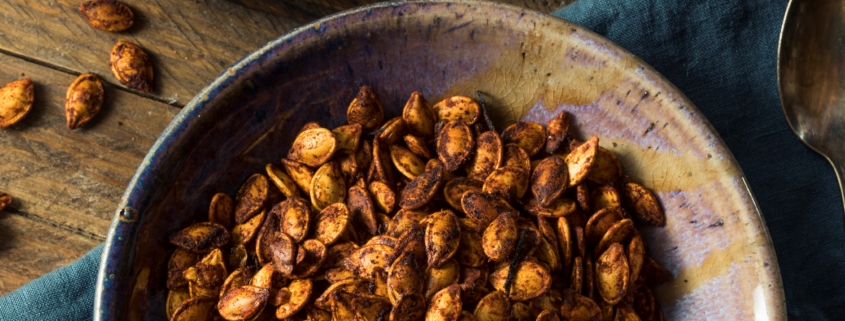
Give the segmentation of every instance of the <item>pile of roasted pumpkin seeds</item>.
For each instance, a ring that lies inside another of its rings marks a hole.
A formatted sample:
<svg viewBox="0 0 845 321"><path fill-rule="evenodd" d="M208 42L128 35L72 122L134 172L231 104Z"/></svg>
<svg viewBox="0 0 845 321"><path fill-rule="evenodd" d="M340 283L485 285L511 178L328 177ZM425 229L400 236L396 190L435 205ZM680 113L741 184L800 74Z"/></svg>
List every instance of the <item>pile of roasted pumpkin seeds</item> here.
<svg viewBox="0 0 845 321"><path fill-rule="evenodd" d="M364 86L349 106L348 124L332 129L310 122L299 132L282 164L266 164L266 172L251 175L233 198L221 193L211 199L208 222L195 223L169 237L176 249L169 260L166 313L173 320L410 320L663 320L662 314L649 287L671 280L672 274L646 255L646 246L634 223L664 226L666 217L653 193L626 177L613 153L599 146L597 136L581 142L569 135L567 115L564 111L547 123L517 122L499 134L487 117L483 100L456 95L431 106L420 93L413 92L400 117L384 121L384 108L371 88Z"/></svg>

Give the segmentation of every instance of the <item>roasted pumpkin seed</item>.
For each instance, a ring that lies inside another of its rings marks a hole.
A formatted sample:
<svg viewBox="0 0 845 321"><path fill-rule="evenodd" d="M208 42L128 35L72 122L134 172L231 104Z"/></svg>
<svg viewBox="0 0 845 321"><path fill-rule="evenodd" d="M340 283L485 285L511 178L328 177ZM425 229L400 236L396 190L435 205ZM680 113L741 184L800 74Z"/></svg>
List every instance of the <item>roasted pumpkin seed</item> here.
<svg viewBox="0 0 845 321"><path fill-rule="evenodd" d="M398 303L399 298L403 295L411 293L423 293L425 283L423 277L421 276L413 253L404 253L395 260L388 271L387 281L388 293L388 297L390 301L394 305Z"/></svg>
<svg viewBox="0 0 845 321"><path fill-rule="evenodd" d="M511 307L512 315L514 321L534 321L535 319L531 312L529 305L528 305L523 302L514 302Z"/></svg>
<svg viewBox="0 0 845 321"><path fill-rule="evenodd" d="M473 267L480 267L486 263L487 258L485 255L482 243L482 236L478 231L479 229L476 223L470 219L466 218L459 218L460 231L461 235L460 243L455 258L461 265Z"/></svg>
<svg viewBox="0 0 845 321"><path fill-rule="evenodd" d="M454 321L458 319L462 306L460 286L456 284L454 284L439 291L431 298L430 303L426 312L426 321Z"/></svg>
<svg viewBox="0 0 845 321"><path fill-rule="evenodd" d="M153 80L154 76L152 62L148 55L142 48L135 44L124 41L118 41L113 47L110 54L110 64L112 73L117 80L126 87L146 93L153 93Z"/></svg>
<svg viewBox="0 0 845 321"><path fill-rule="evenodd" d="M293 161L286 159L282 159L281 161L286 171L299 188L307 195L310 195L311 191L311 185L312 179L314 175L314 170L310 168L303 164Z"/></svg>
<svg viewBox="0 0 845 321"><path fill-rule="evenodd" d="M209 222L200 222L192 225L170 236L170 243L179 247L192 253L200 254L207 253L213 249L221 247L229 241L230 235L228 231L221 225Z"/></svg>
<svg viewBox="0 0 845 321"><path fill-rule="evenodd" d="M404 120L400 117L396 117L390 120L389 120L380 128L378 133L375 139L387 145L393 145L397 143L408 133L406 124Z"/></svg>
<svg viewBox="0 0 845 321"><path fill-rule="evenodd" d="M588 254L584 262L584 282L583 295L591 299L594 299L595 275L594 262L591 255Z"/></svg>
<svg viewBox="0 0 845 321"><path fill-rule="evenodd" d="M476 321L477 319L469 312L465 310L462 310L459 316L458 321Z"/></svg>
<svg viewBox="0 0 845 321"><path fill-rule="evenodd" d="M405 135L404 140L409 151L418 156L426 158L432 158L432 154L426 144L421 138L411 135Z"/></svg>
<svg viewBox="0 0 845 321"><path fill-rule="evenodd" d="M228 264L228 268L232 270L246 266L248 255L246 248L243 244L239 244L232 247L229 252L227 264Z"/></svg>
<svg viewBox="0 0 845 321"><path fill-rule="evenodd" d="M614 154L608 150L599 146L597 149L596 156L592 168L588 174L587 179L599 184L610 184L617 181L622 174L621 165Z"/></svg>
<svg viewBox="0 0 845 321"><path fill-rule="evenodd" d="M573 257L573 239L572 234L568 220L564 217L560 217L557 221L557 235L558 243L560 250L560 257L562 264L564 270L567 270L571 261Z"/></svg>
<svg viewBox="0 0 845 321"><path fill-rule="evenodd" d="M394 182L393 177L393 167L388 144L377 139L373 141L372 160L374 170L372 179L368 179L371 181L381 181L387 184L391 184Z"/></svg>
<svg viewBox="0 0 845 321"><path fill-rule="evenodd" d="M458 284L460 275L460 265L453 259L446 261L439 267L428 267L425 271L425 293L426 298L430 298L440 290L454 284Z"/></svg>
<svg viewBox="0 0 845 321"><path fill-rule="evenodd" d="M602 312L597 304L590 299L581 295L574 290L570 289L565 289L562 294L562 299L560 307L560 315L565 320L600 320L602 316Z"/></svg>
<svg viewBox="0 0 845 321"><path fill-rule="evenodd" d="M473 313L477 321L509 321L512 313L510 303L506 294L501 291L493 291L480 300Z"/></svg>
<svg viewBox="0 0 845 321"><path fill-rule="evenodd" d="M286 234L282 232L276 232L273 241L267 245L270 256L275 270L283 276L290 276L296 263L297 249L296 243Z"/></svg>
<svg viewBox="0 0 845 321"><path fill-rule="evenodd" d="M187 289L184 288L176 290L169 290L166 303L166 313L168 320L171 318L182 303L190 299L190 295Z"/></svg>
<svg viewBox="0 0 845 321"><path fill-rule="evenodd" d="M361 125L356 123L337 127L330 131L335 135L336 145L338 150L345 150L350 152L354 152L358 150L360 143L360 138L363 130Z"/></svg>
<svg viewBox="0 0 845 321"><path fill-rule="evenodd" d="M171 255L168 262L168 271L167 288L173 290L180 288L187 285L187 280L183 277L183 272L187 269L195 265L201 258L198 254L193 253L187 250L181 248L177 248Z"/></svg>
<svg viewBox="0 0 845 321"><path fill-rule="evenodd" d="M232 227L234 218L233 207L233 199L224 193L216 193L213 197L209 207L209 222L219 224L227 229Z"/></svg>
<svg viewBox="0 0 845 321"><path fill-rule="evenodd" d="M259 271L255 273L249 281L248 285L255 286L260 288L271 289L273 281L274 273L274 267L272 263L267 263L262 266Z"/></svg>
<svg viewBox="0 0 845 321"><path fill-rule="evenodd" d="M626 244L636 232L633 222L629 219L623 219L613 224L607 231L598 244L595 249L595 255L598 255L602 253L613 243L619 243Z"/></svg>
<svg viewBox="0 0 845 321"><path fill-rule="evenodd" d="M304 252L304 258L296 263L293 270L292 278L297 279L303 279L308 277L317 272L325 261L327 256L327 249L324 244L317 240L310 239L303 242L297 252L297 255Z"/></svg>
<svg viewBox="0 0 845 321"><path fill-rule="evenodd" d="M615 314L614 321L637 321L641 320L632 306L625 302L620 302L620 304L616 305L615 310Z"/></svg>
<svg viewBox="0 0 845 321"><path fill-rule="evenodd" d="M80 4L79 11L81 15L89 25L96 29L112 32L118 32L128 30L134 23L134 13L128 6L121 2L113 0L93 0Z"/></svg>
<svg viewBox="0 0 845 321"><path fill-rule="evenodd" d="M640 274L641 269L643 265L645 254L645 245L642 238L639 233L635 232L631 239L626 248L626 252L629 264L630 270L630 282L634 282L637 281Z"/></svg>
<svg viewBox="0 0 845 321"><path fill-rule="evenodd" d="M313 281L307 278L303 279L293 280L287 287L279 290L280 292L284 291L284 299L276 310L275 314L276 318L281 320L292 316L304 308L310 297L313 291Z"/></svg>
<svg viewBox="0 0 845 321"><path fill-rule="evenodd" d="M402 118L408 126L408 131L413 135L420 137L432 137L434 134L434 126L437 121L434 111L430 105L425 99L421 93L414 91L404 106L402 114Z"/></svg>
<svg viewBox="0 0 845 321"><path fill-rule="evenodd" d="M449 210L443 210L428 216L429 222L425 230L425 248L428 259L428 265L431 267L439 267L456 253L460 243L460 226L457 218L453 212Z"/></svg>
<svg viewBox="0 0 845 321"><path fill-rule="evenodd" d="M186 300L174 311L170 321L201 321L208 320L213 313L214 306L217 301L217 297L193 297L187 300Z"/></svg>
<svg viewBox="0 0 845 321"><path fill-rule="evenodd" d="M426 314L426 302L424 297L419 293L408 293L400 296L390 313L390 321L417 321L423 318Z"/></svg>
<svg viewBox="0 0 845 321"><path fill-rule="evenodd" d="M415 178L402 190L400 204L401 208L408 210L417 209L427 204L437 193L444 182L444 165L438 165Z"/></svg>
<svg viewBox="0 0 845 321"><path fill-rule="evenodd" d="M585 237L588 244L597 244L605 234L609 228L622 219L621 209L617 207L610 208L604 208L592 215L586 224Z"/></svg>
<svg viewBox="0 0 845 321"><path fill-rule="evenodd" d="M391 158L396 169L406 177L409 179L413 179L417 176L423 173L425 169L425 165L422 160L409 150L397 145L390 145L390 152Z"/></svg>
<svg viewBox="0 0 845 321"><path fill-rule="evenodd" d="M329 162L322 165L315 173L312 179L311 186L311 203L316 209L321 210L332 204L343 202L346 197L347 190L345 185L345 181L337 165L333 162Z"/></svg>
<svg viewBox="0 0 845 321"><path fill-rule="evenodd" d="M366 280L357 278L342 281L331 285L316 299L314 301L314 307L327 310L331 308L331 302L335 293L339 292L358 293L366 293L368 290L368 283Z"/></svg>
<svg viewBox="0 0 845 321"><path fill-rule="evenodd" d="M573 289L576 293L583 294L582 289L584 281L584 268L583 259L579 256L574 258L571 271L570 285L570 289Z"/></svg>
<svg viewBox="0 0 845 321"><path fill-rule="evenodd" d="M558 218L566 216L571 216L571 214L575 213L577 209L577 204L571 199L564 197L560 197L552 203L549 207L543 207L539 205L538 201L534 198L529 199L525 206L528 212L539 217L550 218Z"/></svg>
<svg viewBox="0 0 845 321"><path fill-rule="evenodd" d="M556 156L550 156L541 161L534 170L531 177L531 187L532 193L542 207L548 207L559 198L566 188L568 183L568 171L565 162Z"/></svg>
<svg viewBox="0 0 845 321"><path fill-rule="evenodd" d="M555 154L559 150L561 146L565 146L567 136L569 127L568 114L564 111L562 111L551 119L547 125L547 134L548 134L545 147L546 153L551 154Z"/></svg>
<svg viewBox="0 0 845 321"><path fill-rule="evenodd" d="M350 124L361 124L364 131L371 131L376 129L384 120L384 111L380 99L370 86L362 86L356 96L350 104L347 110L347 119Z"/></svg>
<svg viewBox="0 0 845 321"><path fill-rule="evenodd" d="M232 290L223 295L217 305L220 316L227 320L249 320L259 315L263 310L269 300L269 289L246 285Z"/></svg>
<svg viewBox="0 0 845 321"><path fill-rule="evenodd" d="M278 168L269 162L265 167L267 175L277 188L287 197L301 196L296 184L284 171Z"/></svg>
<svg viewBox="0 0 845 321"><path fill-rule="evenodd" d="M323 209L317 217L317 222L315 228L316 239L326 245L332 245L342 234L346 230L349 223L349 211L346 205L342 203L335 203Z"/></svg>
<svg viewBox="0 0 845 321"><path fill-rule="evenodd" d="M362 294L358 294L352 301L352 306L356 313L355 320L362 321L377 321L384 320L389 314L393 307L393 306L389 300L381 296Z"/></svg>
<svg viewBox="0 0 845 321"><path fill-rule="evenodd" d="M633 295L634 301L632 305L635 311L637 316L639 316L641 320L647 320L645 321L655 320L657 307L656 306L655 299L650 289L646 286L640 285L636 290Z"/></svg>
<svg viewBox="0 0 845 321"><path fill-rule="evenodd" d="M252 217L244 223L235 225L232 230L231 235L231 240L233 244L245 244L251 241L257 233L262 224L265 220L266 210L261 210L259 214Z"/></svg>
<svg viewBox="0 0 845 321"><path fill-rule="evenodd" d="M101 81L94 73L84 73L75 79L68 89L66 95L65 108L65 112L67 123L67 127L72 130L82 126L88 122L100 112L104 101L104 89Z"/></svg>
<svg viewBox="0 0 845 321"><path fill-rule="evenodd" d="M452 96L441 101L434 105L433 109L439 120L445 122L460 120L468 125L472 125L476 123L481 112L480 106L476 101L469 97L463 96Z"/></svg>
<svg viewBox="0 0 845 321"><path fill-rule="evenodd" d="M370 197L369 193L363 188L356 186L352 186L347 193L347 205L350 212L352 225L358 228L362 228L372 235L378 234L378 223L376 218L376 214L372 199Z"/></svg>
<svg viewBox="0 0 845 321"><path fill-rule="evenodd" d="M471 191L481 192L483 186L483 182L468 178L462 177L458 177L447 182L443 188L443 195L449 205L456 210L462 210L461 200L464 193Z"/></svg>
<svg viewBox="0 0 845 321"><path fill-rule="evenodd" d="M389 246L380 244L369 244L361 247L351 254L341 262L343 266L348 269L363 277L371 278L376 269L388 270L396 252L395 249Z"/></svg>
<svg viewBox="0 0 845 321"><path fill-rule="evenodd" d="M651 192L641 185L631 182L627 182L624 186L623 199L625 203L634 213L635 217L651 225L657 226L661 226L665 225L665 216L663 211L655 196Z"/></svg>
<svg viewBox="0 0 845 321"><path fill-rule="evenodd" d="M483 185L483 192L498 195L509 200L515 200L521 198L525 193L527 189L529 181L529 173L521 169L514 167L506 166L495 170L488 176Z"/></svg>
<svg viewBox="0 0 845 321"><path fill-rule="evenodd" d="M625 294L629 285L629 278L630 274L629 265L626 258L623 246L618 243L613 243L606 251L599 256L595 263L597 288L599 293L605 302L612 304L619 303Z"/></svg>
<svg viewBox="0 0 845 321"><path fill-rule="evenodd" d="M604 208L613 207L620 207L621 205L620 197L618 193L614 187L609 185L605 185L599 187L593 191L590 198L592 202L591 207L595 210L599 210Z"/></svg>
<svg viewBox="0 0 845 321"><path fill-rule="evenodd" d="M515 248L519 237L517 230L517 225L514 216L511 212L503 212L484 230L481 241L483 250L487 257L494 261L501 261L507 258Z"/></svg>
<svg viewBox="0 0 845 321"><path fill-rule="evenodd" d="M574 149L566 158L569 174L569 186L573 186L577 185L586 178L592 167L596 157L598 142L598 138L593 135L588 141Z"/></svg>
<svg viewBox="0 0 845 321"><path fill-rule="evenodd" d="M478 135L475 154L466 168L467 174L469 178L482 181L486 179L491 173L502 165L504 150L504 146L500 137L495 131L488 131Z"/></svg>
<svg viewBox="0 0 845 321"><path fill-rule="evenodd" d="M446 170L452 172L456 171L462 165L466 162L474 148L475 144L473 138L472 132L469 126L461 121L456 120L445 124L438 134L437 138L436 147L438 158L444 165Z"/></svg>
<svg viewBox="0 0 845 321"><path fill-rule="evenodd" d="M235 198L235 223L242 224L246 222L254 216L258 214L268 198L269 186L268 180L264 175L256 173L249 177L239 190Z"/></svg>
<svg viewBox="0 0 845 321"><path fill-rule="evenodd" d="M529 156L533 156L544 148L546 141L546 132L542 125L534 122L526 121L519 121L507 127L502 134L502 139L505 144L515 144L524 150Z"/></svg>
<svg viewBox="0 0 845 321"><path fill-rule="evenodd" d="M23 78L9 83L0 88L0 128L6 128L18 122L30 111L34 101L34 86L30 78Z"/></svg>
<svg viewBox="0 0 845 321"><path fill-rule="evenodd" d="M395 237L400 237L415 224L419 223L426 215L428 214L422 211L401 209L397 213L391 220L388 229L388 235Z"/></svg>
<svg viewBox="0 0 845 321"><path fill-rule="evenodd" d="M249 284L251 277L247 268L238 268L231 273L226 279L221 287L220 293L220 297L231 290Z"/></svg>
<svg viewBox="0 0 845 321"><path fill-rule="evenodd" d="M394 191L386 183L379 181L375 181L369 184L369 190L371 194L372 194L375 202L374 203L378 208L380 210L389 213L391 213L395 207L396 199Z"/></svg>
<svg viewBox="0 0 845 321"><path fill-rule="evenodd" d="M528 301L538 297L547 291L550 287L552 282L550 272L545 268L539 264L531 261L523 261L518 264L513 281L510 285L509 294L509 299L516 301ZM490 284L497 290L507 292L504 287L511 266L505 265L490 273L489 280Z"/></svg>
<svg viewBox="0 0 845 321"><path fill-rule="evenodd" d="M515 144L506 144L504 147L503 159L500 167L510 166L519 168L529 172L531 171L531 161L527 152Z"/></svg>
<svg viewBox="0 0 845 321"><path fill-rule="evenodd" d="M471 219L477 223L480 232L487 228L487 226L503 212L515 212L516 210L511 207L507 201L498 196L476 191L467 191L461 198L461 205L464 213Z"/></svg>
<svg viewBox="0 0 845 321"><path fill-rule="evenodd" d="M352 300L354 299L354 295L349 292L341 291L335 291L332 295L331 305L332 317L333 320L354 320L356 313L352 306Z"/></svg>

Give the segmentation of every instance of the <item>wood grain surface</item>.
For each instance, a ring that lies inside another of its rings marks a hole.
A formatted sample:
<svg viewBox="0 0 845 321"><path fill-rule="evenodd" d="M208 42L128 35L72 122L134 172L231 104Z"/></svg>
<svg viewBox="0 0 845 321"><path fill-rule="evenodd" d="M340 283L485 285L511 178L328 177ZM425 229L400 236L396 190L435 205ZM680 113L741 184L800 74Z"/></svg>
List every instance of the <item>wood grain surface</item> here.
<svg viewBox="0 0 845 321"><path fill-rule="evenodd" d="M35 84L35 103L29 115L11 128L0 129L0 190L15 198L9 209L0 212L0 295L8 293L44 274L74 261L103 241L118 202L128 181L156 138L183 106L210 81L235 61L269 41L300 25L339 11L376 2L371 0L230 0L160 1L124 0L136 12L135 26L123 33L111 33L92 29L79 15L80 0L1 0L0 9L0 85L24 77L30 77ZM154 94L146 95L124 88L110 73L108 59L110 49L119 39L137 43L149 53L155 65ZM75 131L66 129L63 107L67 87L80 73L95 72L105 83L106 97L103 110L91 123ZM549 13L572 1L502 0L508 3Z"/></svg>

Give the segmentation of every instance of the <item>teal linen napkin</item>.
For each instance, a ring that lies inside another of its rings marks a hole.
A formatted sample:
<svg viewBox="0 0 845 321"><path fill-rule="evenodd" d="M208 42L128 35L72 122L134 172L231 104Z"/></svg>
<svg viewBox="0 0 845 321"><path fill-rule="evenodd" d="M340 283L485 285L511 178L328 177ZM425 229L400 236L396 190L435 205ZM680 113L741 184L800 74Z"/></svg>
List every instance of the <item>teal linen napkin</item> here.
<svg viewBox="0 0 845 321"><path fill-rule="evenodd" d="M843 209L832 169L824 159L801 144L790 132L783 117L777 93L776 74L777 39L786 1L741 0L579 0L553 14L602 34L646 61L682 90L704 114L717 130L739 162L757 198L772 236L784 282L789 318L799 320L838 320L845 314L845 229L843 225ZM102 247L98 247L76 262L42 277L0 299L0 320L86 320L92 317L97 267Z"/></svg>

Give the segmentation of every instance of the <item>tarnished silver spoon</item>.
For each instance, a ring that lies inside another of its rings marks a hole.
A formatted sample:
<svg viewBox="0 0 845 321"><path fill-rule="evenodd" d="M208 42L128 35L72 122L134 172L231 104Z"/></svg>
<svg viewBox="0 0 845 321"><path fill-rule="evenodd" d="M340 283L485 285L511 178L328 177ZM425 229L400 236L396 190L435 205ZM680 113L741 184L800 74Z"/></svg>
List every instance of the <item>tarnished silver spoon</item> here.
<svg viewBox="0 0 845 321"><path fill-rule="evenodd" d="M845 0L791 0L788 5L781 30L778 53L778 78L779 92L784 113L791 129L805 144L828 159L835 169L843 199L845 204L845 131Z"/></svg>

